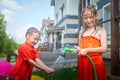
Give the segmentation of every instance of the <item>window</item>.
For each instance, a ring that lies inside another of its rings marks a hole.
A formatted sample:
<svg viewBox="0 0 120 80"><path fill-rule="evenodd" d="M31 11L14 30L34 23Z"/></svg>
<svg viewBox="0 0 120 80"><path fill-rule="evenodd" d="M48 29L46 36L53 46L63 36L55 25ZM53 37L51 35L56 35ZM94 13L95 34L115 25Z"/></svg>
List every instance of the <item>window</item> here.
<svg viewBox="0 0 120 80"><path fill-rule="evenodd" d="M111 20L110 19L110 3L109 3L104 6L103 7L103 21ZM111 44L110 40L111 42L111 26L110 28L111 24L110 26L110 21L103 23L103 27L106 29L107 33L108 46L109 45Z"/></svg>
<svg viewBox="0 0 120 80"><path fill-rule="evenodd" d="M65 7L64 9L64 3L61 8L61 17L65 16L64 15L64 11Z"/></svg>
<svg viewBox="0 0 120 80"><path fill-rule="evenodd" d="M55 17L56 17L56 23L58 20L58 12Z"/></svg>
<svg viewBox="0 0 120 80"><path fill-rule="evenodd" d="M90 5L90 0L86 0L86 5Z"/></svg>
<svg viewBox="0 0 120 80"><path fill-rule="evenodd" d="M103 21L109 20L110 18L110 3L106 5L103 7ZM110 27L110 21L105 23L104 22L103 27L105 27L107 31L107 34L110 34L110 30L111 32Z"/></svg>
<svg viewBox="0 0 120 80"><path fill-rule="evenodd" d="M83 8L88 5L90 5L90 0L82 0L82 3L85 5L82 5L82 9Z"/></svg>

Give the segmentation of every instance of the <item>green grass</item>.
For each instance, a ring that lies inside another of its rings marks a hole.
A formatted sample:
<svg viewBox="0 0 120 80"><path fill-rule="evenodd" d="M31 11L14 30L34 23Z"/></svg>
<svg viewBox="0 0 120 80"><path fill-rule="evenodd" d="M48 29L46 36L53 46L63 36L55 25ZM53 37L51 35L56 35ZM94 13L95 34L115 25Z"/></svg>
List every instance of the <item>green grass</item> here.
<svg viewBox="0 0 120 80"><path fill-rule="evenodd" d="M77 69L75 68L61 68L63 69L59 69L54 72L55 73L49 74L48 74L43 71L34 71L33 74L36 75L37 75L45 79L46 80L77 80Z"/></svg>
<svg viewBox="0 0 120 80"><path fill-rule="evenodd" d="M77 68L61 68L63 69L59 69L54 72L55 73L49 74L48 74L43 71L34 71L33 74L36 75L37 75L45 79L46 80L78 80L77 77L78 76L77 73ZM115 78L108 76L108 80L120 80L120 79L116 78Z"/></svg>

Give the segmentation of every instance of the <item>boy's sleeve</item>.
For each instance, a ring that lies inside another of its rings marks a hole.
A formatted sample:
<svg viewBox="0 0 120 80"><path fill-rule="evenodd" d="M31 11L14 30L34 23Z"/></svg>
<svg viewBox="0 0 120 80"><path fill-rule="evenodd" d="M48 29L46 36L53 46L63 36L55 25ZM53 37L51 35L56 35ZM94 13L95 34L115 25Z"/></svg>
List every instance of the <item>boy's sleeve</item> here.
<svg viewBox="0 0 120 80"><path fill-rule="evenodd" d="M39 55L36 49L25 46L21 46L19 50L19 53L23 60L27 60L31 59L36 60L34 59L39 58Z"/></svg>
<svg viewBox="0 0 120 80"><path fill-rule="evenodd" d="M20 56L24 59L22 60L28 60L33 58L32 53L31 55L32 51L28 48L24 47L21 47L19 51Z"/></svg>
<svg viewBox="0 0 120 80"><path fill-rule="evenodd" d="M36 59L37 57L38 59L40 55L39 54L35 48L35 54L34 58Z"/></svg>

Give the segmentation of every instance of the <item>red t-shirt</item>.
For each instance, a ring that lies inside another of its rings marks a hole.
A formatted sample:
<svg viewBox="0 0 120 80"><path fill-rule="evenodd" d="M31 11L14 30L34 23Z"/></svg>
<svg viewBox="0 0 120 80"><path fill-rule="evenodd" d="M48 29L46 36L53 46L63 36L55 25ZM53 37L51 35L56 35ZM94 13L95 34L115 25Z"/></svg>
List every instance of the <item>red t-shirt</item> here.
<svg viewBox="0 0 120 80"><path fill-rule="evenodd" d="M14 78L16 80L30 80L31 79L31 75L32 73L33 67L28 61L29 59L36 60L34 59L39 58L39 56L36 50L36 49L26 42L23 44L22 44L18 50L18 55L17 60L15 65L11 71L10 76L10 78Z"/></svg>

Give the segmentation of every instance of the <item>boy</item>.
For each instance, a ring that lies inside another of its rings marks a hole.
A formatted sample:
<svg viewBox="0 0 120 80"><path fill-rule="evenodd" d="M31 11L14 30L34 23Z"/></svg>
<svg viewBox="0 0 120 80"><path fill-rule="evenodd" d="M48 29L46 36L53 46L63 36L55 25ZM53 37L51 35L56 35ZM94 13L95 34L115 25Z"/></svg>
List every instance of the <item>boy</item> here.
<svg viewBox="0 0 120 80"><path fill-rule="evenodd" d="M28 29L25 36L26 38L26 39L25 43L22 44L18 50L18 55L17 60L15 65L11 71L10 76L10 80L31 80L31 76L33 68L33 66L39 69L41 69L48 73L54 72L54 69L47 66L39 59L39 56L35 48L34 47L35 45L38 41L40 37L40 33L36 28L32 27Z"/></svg>

